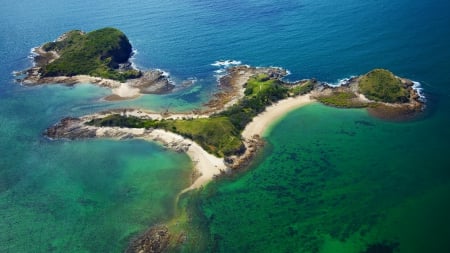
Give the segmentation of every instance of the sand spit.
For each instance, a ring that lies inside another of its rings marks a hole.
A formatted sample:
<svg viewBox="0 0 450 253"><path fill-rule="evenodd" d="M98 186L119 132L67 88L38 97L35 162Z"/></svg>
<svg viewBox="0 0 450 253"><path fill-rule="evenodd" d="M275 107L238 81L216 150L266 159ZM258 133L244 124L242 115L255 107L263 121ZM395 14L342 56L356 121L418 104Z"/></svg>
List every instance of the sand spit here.
<svg viewBox="0 0 450 253"><path fill-rule="evenodd" d="M185 152L194 163L194 167L199 177L193 182L191 186L183 191L183 192L203 186L210 181L217 175L227 170L227 168L222 158L218 158L208 153L196 143L179 135L164 130L158 129L131 128L109 127L102 127L88 126L85 123L96 116L93 115L81 118L64 118L61 122L50 128L46 131L45 135L53 139L67 139L104 138L110 138L118 140L129 139L142 139L148 141L157 142L169 149L179 152Z"/></svg>

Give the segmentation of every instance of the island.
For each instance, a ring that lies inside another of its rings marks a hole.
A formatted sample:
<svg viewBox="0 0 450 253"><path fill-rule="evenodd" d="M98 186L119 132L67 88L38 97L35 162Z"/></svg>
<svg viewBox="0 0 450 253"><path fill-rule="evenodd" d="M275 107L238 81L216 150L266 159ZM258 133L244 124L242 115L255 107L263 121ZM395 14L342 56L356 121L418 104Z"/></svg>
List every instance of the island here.
<svg viewBox="0 0 450 253"><path fill-rule="evenodd" d="M135 98L142 94L159 94L171 91L174 87L166 73L160 70L152 70L142 71L135 68L130 61L133 54L133 49L126 35L118 29L108 27L86 33L79 30L69 31L58 37L55 41L46 43L33 49L34 67L17 73L17 81L25 85L51 84L55 83L72 85L80 83L91 83L112 89L113 94L104 99L109 100L117 100Z"/></svg>
<svg viewBox="0 0 450 253"><path fill-rule="evenodd" d="M319 101L325 104L338 107L355 108L367 108L369 112L374 116L385 119L398 121L411 119L418 115L423 109L425 98L421 91L420 84L409 79L397 77L390 71L383 69L374 69L366 74L345 80L341 86L337 87L331 87L326 85L318 92L313 95Z"/></svg>
<svg viewBox="0 0 450 253"><path fill-rule="evenodd" d="M219 90L203 108L187 113L158 113L137 109L116 109L79 117L67 117L45 130L44 135L50 139L67 139L72 140L89 138L142 139L161 143L167 148L180 152L185 152L194 163L195 173L190 186L182 191L179 196L192 193L194 189L199 189L215 178L241 170L246 169L264 144L261 136L268 126L290 111L316 101L331 106L349 108L366 108L374 116L390 120L403 120L413 118L423 110L425 101L416 83L410 80L398 77L386 69L375 69L363 75L350 78L337 87L314 79L306 79L294 82L289 82L284 80L288 72L282 68L268 67L254 67L243 65L229 68L227 74L219 79ZM147 85L137 86L146 75L156 76L159 81L162 77L153 71L148 74L132 68L129 63L131 52L131 45L124 34L114 28L106 28L85 34L80 31L73 31L64 35L54 42L47 43L37 49L36 66L27 71L27 75L22 82L29 84L90 82L119 89L125 85L130 89L139 89L139 93L146 93ZM126 252L162 252L168 249L176 249L186 238L186 231L190 231L188 210L185 206L172 221L154 226L131 242Z"/></svg>

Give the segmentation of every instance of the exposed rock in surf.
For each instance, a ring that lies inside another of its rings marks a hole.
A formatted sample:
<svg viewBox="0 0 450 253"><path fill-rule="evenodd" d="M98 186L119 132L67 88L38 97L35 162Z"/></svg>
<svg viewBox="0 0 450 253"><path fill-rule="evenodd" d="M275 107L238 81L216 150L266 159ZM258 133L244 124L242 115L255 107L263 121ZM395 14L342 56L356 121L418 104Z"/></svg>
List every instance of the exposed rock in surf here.
<svg viewBox="0 0 450 253"><path fill-rule="evenodd" d="M161 225L156 226L152 227L147 231L132 241L125 252L128 253L159 253L164 252L167 248L169 244L169 240L172 239L167 226Z"/></svg>

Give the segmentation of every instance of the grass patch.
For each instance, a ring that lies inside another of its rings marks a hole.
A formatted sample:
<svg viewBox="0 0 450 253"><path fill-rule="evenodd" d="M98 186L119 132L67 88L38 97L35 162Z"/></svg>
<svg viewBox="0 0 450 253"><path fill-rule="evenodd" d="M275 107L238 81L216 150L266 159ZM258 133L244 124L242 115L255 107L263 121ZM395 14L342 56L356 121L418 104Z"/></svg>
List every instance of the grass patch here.
<svg viewBox="0 0 450 253"><path fill-rule="evenodd" d="M327 96L318 97L317 100L322 103L328 105L334 106L336 107L353 108L357 108L366 107L367 105L358 101L354 100L358 97L352 92L346 91L340 91L338 92L333 92L331 95Z"/></svg>
<svg viewBox="0 0 450 253"><path fill-rule="evenodd" d="M46 51L56 51L60 56L58 59L42 67L41 72L42 77L61 76L88 75L111 79L121 81L125 81L126 79L139 77L143 74L138 70L117 71L119 64L127 62L132 52L132 48L126 35L118 29L112 28L103 28L85 34L79 30L71 31L65 34L65 39L59 41L46 43L42 48Z"/></svg>
<svg viewBox="0 0 450 253"><path fill-rule="evenodd" d="M290 89L290 93L294 96L302 95L306 94L310 92L314 89L314 84L316 83L312 80L307 80L307 81L294 87Z"/></svg>
<svg viewBox="0 0 450 253"><path fill-rule="evenodd" d="M262 73L250 78L247 82L245 86L245 95L248 97L252 96L256 96L261 93L266 92L267 89L270 89L279 85L282 82L277 79L271 79L267 74L263 73Z"/></svg>
<svg viewBox="0 0 450 253"><path fill-rule="evenodd" d="M250 78L245 87L245 96L242 100L225 111L218 115L227 117L237 130L242 131L249 122L251 122L254 117L265 110L266 106L285 98L289 96L289 89L285 87L281 81L277 79L269 78L267 74L260 74L251 78Z"/></svg>
<svg viewBox="0 0 450 253"><path fill-rule="evenodd" d="M143 119L133 116L125 116L118 114L114 114L103 118L92 120L86 124L102 127L113 127L111 126L134 128L157 128L162 129L179 134L187 138L191 139L204 148L207 152L215 155L221 157L234 154L238 154L244 151L244 145L240 137L240 133L234 126L227 117L215 117L198 119L180 120L157 120Z"/></svg>
<svg viewBox="0 0 450 253"><path fill-rule="evenodd" d="M228 117L216 117L187 120L172 120L166 121L167 125L165 127L166 130L177 133L193 140L201 146L209 153L213 154L219 157L241 153L245 150L245 148L240 136L240 133L230 121Z"/></svg>
<svg viewBox="0 0 450 253"><path fill-rule="evenodd" d="M403 85L400 79L394 76L394 74L387 70L381 69L376 69L371 71L362 77L359 82L359 88L361 92L368 98L372 100L383 102L392 103L404 103L409 101L409 96L410 94L406 87Z"/></svg>

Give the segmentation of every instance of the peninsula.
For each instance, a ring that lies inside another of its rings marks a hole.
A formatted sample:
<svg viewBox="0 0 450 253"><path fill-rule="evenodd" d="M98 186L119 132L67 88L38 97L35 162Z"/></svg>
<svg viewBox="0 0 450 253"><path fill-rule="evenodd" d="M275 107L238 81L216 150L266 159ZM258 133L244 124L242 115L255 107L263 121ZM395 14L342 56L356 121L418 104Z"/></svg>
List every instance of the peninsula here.
<svg viewBox="0 0 450 253"><path fill-rule="evenodd" d="M257 152L264 144L261 135L269 125L290 111L315 101L338 107L366 107L374 112L374 115L386 118L410 116L422 110L423 104L417 90L413 89L413 82L396 76L386 70L377 69L359 77L353 78L340 87L334 88L312 79L291 83L282 81L286 71L276 68L257 68L245 66L239 66L228 69L228 75L220 80L221 91L212 98L210 105L214 105L214 109L183 114L154 113L136 109L127 109L107 111L78 118L66 118L46 130L45 135L50 138L63 139L96 138L110 138L121 139L138 138L162 143L166 148L186 153L194 163L195 173L190 186L183 190L180 194L199 188L223 173L227 173L247 167ZM186 234L193 233L189 218L189 208L183 206L174 218L166 223L153 226L148 230L131 241L126 252L159 252L176 251L186 239Z"/></svg>
<svg viewBox="0 0 450 253"><path fill-rule="evenodd" d="M133 54L132 47L126 35L118 29L112 28L104 28L86 33L79 30L68 31L54 41L46 43L33 49L34 67L16 74L24 76L16 80L25 85L34 85L58 83L71 85L79 83L91 83L112 89L113 95L108 96L105 100L117 100L135 98L141 94L162 93L170 91L175 87L163 71L157 70L142 71L133 67L130 60Z"/></svg>
<svg viewBox="0 0 450 253"><path fill-rule="evenodd" d="M293 83L282 81L287 72L279 68L258 68L246 66L237 66L229 69L228 74L219 80L221 89L208 104L215 107L192 113L178 114L149 112L137 109L117 109L77 118L65 118L45 131L45 135L53 139L72 139L106 137L119 139L136 138L158 141L167 147L180 152L186 152L196 164L199 176L188 189L198 188L223 172L244 168L263 144L261 136L265 129L278 118L290 111L314 101L318 101L331 106L351 108L367 108L373 115L389 119L411 117L422 110L423 104L417 90L413 88L414 83L409 80L397 77L387 70L375 69L364 75L352 78L340 87L333 87L313 79L306 79Z"/></svg>
<svg viewBox="0 0 450 253"><path fill-rule="evenodd" d="M257 152L264 144L261 136L270 124L290 111L315 101L336 107L355 108L367 108L373 116L388 119L405 119L412 118L423 109L424 100L415 82L399 77L385 69L376 69L360 76L351 78L338 87L311 78L291 83L283 80L287 73L284 69L271 67L261 68L246 66L236 66L228 69L228 74L219 80L219 90L205 106L207 108L184 114L156 113L138 109L119 109L101 112L77 118L67 117L45 130L44 135L51 139L109 138L120 139L138 138L162 143L165 147L180 152L184 152L193 160L195 172L191 185L180 193L181 194L205 185L215 177L225 173L248 167ZM131 67L129 60L132 53L131 46L126 36L115 28L105 28L88 33L77 31L68 32L53 42L49 42L35 49L35 66L25 72L26 76L21 82L27 85L33 85L51 83L64 83L71 84L87 82L110 87L116 93L109 99L128 98L152 91L170 90L172 86L165 76L159 70L144 73ZM154 226L131 243L126 252L162 252L168 248L175 248L186 238L184 230L189 222L186 209L166 225Z"/></svg>

